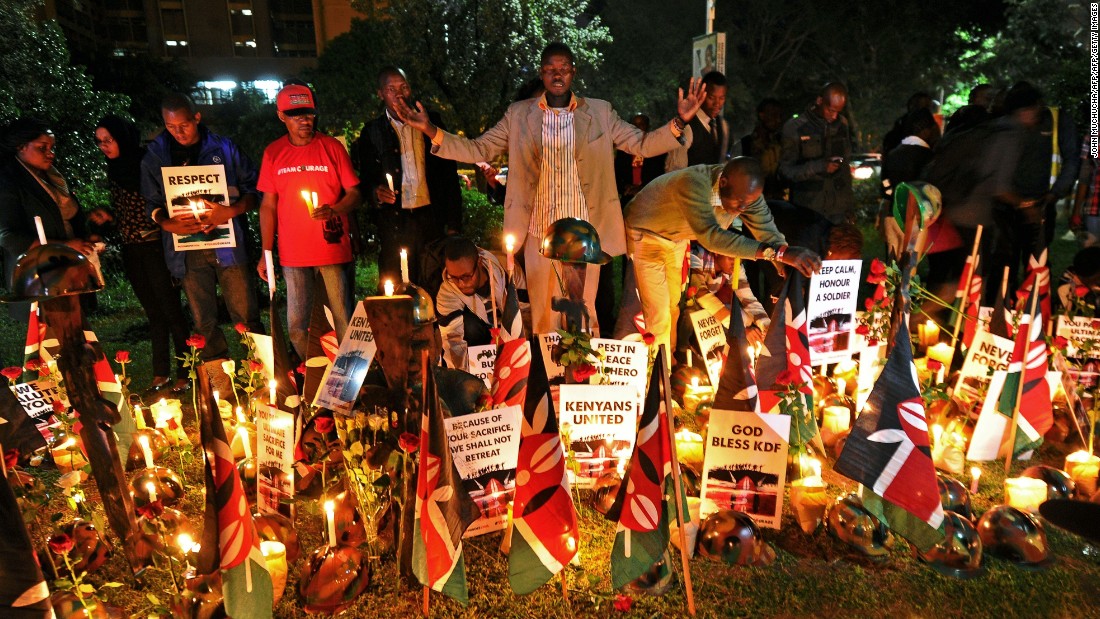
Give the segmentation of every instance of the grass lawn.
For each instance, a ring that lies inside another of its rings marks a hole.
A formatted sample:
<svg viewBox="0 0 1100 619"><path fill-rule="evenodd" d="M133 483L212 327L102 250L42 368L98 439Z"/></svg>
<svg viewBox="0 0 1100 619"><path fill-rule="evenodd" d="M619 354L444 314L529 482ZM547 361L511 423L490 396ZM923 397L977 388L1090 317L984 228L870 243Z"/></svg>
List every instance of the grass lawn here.
<svg viewBox="0 0 1100 619"><path fill-rule="evenodd" d="M809 536L802 534L788 508L781 530L765 530L764 537L778 551L774 565L760 568L735 568L698 557L691 562L698 617L1100 617L1100 550L1048 524L1046 529L1057 563L1043 571L1030 571L986 555L986 575L964 582L944 577L914 559L904 541L898 539L886 561L876 564L854 553L822 529ZM579 565L568 567L569 604L563 601L558 579L523 599L512 594L507 581L507 559L498 552L499 532L467 541L465 555L471 602L465 609L436 593L431 598L433 617L687 617L683 588L675 587L663 597L635 597L633 609L625 613L613 609L608 561L615 527L590 508L584 491L578 506L581 532ZM147 385L151 377L147 361L150 355L142 312L121 277L112 276L108 288L100 294L100 310L89 320L111 358L116 350L128 349L136 362L129 366L136 387ZM419 613L420 589L397 588L392 559L385 559L375 574L370 590L343 617L412 617ZM125 560L116 552L104 569L91 577L91 582L121 581L128 586L103 591L108 602L126 608L127 616L144 617L151 607L145 595L152 593L164 599L172 584L164 570L151 570L138 586L126 576ZM323 521L314 500L298 503L298 527L304 555L323 543ZM204 502L201 465L195 460L183 467L188 491L180 508L198 527ZM6 365L21 363L24 327L4 316L0 321L0 360ZM980 513L1001 502L1002 465L987 463L973 507ZM53 498L30 528L39 543L50 534L52 513L65 521L72 517L59 492L51 492ZM286 594L275 610L276 617L303 617L296 591L303 560L291 568ZM1076 447L1047 444L1038 452L1037 461L1059 467L1066 451ZM1051 258L1056 277L1072 257L1072 243L1057 241ZM825 471L832 497L856 489L854 482ZM373 288L374 270L360 267L359 293ZM868 234L867 257L881 253L876 235ZM48 484L56 484L56 471L34 471ZM225 325L234 355L242 355L229 325ZM92 504L96 503L94 483L85 484ZM193 416L187 424L197 441Z"/></svg>

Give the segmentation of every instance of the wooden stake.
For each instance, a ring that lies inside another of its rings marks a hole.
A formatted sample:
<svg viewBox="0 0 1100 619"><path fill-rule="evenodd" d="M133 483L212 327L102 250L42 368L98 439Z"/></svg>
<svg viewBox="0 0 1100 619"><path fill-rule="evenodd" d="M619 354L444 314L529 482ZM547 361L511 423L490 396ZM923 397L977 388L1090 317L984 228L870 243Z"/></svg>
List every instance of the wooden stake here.
<svg viewBox="0 0 1100 619"><path fill-rule="evenodd" d="M559 573L561 580L561 585L563 598L567 606L571 609L571 605L570 600L568 593L568 586L567 577L564 565L562 569Z"/></svg>
<svg viewBox="0 0 1100 619"><path fill-rule="evenodd" d="M955 323L952 336L952 344L957 347L957 343L960 330L962 324L965 319L965 314L970 293L970 289L973 278L977 270L979 262L979 247L983 229L983 225L978 225L972 250L970 257L970 267L966 277L960 304L959 311Z"/></svg>
<svg viewBox="0 0 1100 619"><path fill-rule="evenodd" d="M423 589L423 602L422 611L424 616L429 616L430 587L424 586Z"/></svg>
<svg viewBox="0 0 1100 619"><path fill-rule="evenodd" d="M680 541L680 549L688 611L691 616L696 616L689 562L685 521L690 522L690 514L684 514L681 473L676 448L675 433L672 412L670 373L668 365L664 358L669 354L664 344L660 345L660 362L655 364L660 366L663 393L669 438L671 447L670 452L674 490L675 495L673 500L676 506Z"/></svg>
<svg viewBox="0 0 1100 619"><path fill-rule="evenodd" d="M1020 403L1024 389L1024 378L1030 346L1030 330L1032 326L1031 321L1035 320L1035 313L1038 297L1037 290L1032 291L1029 313L1029 322L1026 326L1028 330L1028 343L1025 347L1021 362L1020 375L1017 387L1016 399L1014 403L1012 419L1005 465L1005 476L1008 477L1014 454L1014 445L1020 413ZM1021 321L1014 339L1018 339L1022 335L1018 332L1025 327Z"/></svg>

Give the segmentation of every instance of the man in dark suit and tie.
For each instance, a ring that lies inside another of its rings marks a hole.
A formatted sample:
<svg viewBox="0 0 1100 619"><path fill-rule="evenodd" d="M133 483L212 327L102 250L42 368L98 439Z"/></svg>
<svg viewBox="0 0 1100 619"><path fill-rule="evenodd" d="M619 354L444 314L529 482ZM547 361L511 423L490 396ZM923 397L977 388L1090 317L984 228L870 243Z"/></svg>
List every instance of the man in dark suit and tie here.
<svg viewBox="0 0 1100 619"><path fill-rule="evenodd" d="M731 146L729 124L722 114L728 89L728 83L725 75L717 71L712 71L701 77L706 90L706 96L700 109L687 125L690 129L690 138L683 147L669 153L665 170L670 171L693 165L724 163L731 155Z"/></svg>

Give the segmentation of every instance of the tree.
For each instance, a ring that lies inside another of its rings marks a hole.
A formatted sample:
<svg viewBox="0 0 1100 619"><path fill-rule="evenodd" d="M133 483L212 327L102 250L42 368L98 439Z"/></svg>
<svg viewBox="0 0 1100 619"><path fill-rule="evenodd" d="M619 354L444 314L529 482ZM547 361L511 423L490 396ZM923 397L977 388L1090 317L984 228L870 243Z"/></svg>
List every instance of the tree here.
<svg viewBox="0 0 1100 619"><path fill-rule="evenodd" d="M103 176L104 162L94 142L94 127L99 118L108 113L126 115L128 99L122 95L95 90L83 66L72 66L66 43L59 27L54 22L38 23L31 17L34 10L41 4L41 0L6 0L0 7L0 57L0 122L6 123L20 116L35 116L48 122L57 136L57 166L78 192Z"/></svg>
<svg viewBox="0 0 1100 619"><path fill-rule="evenodd" d="M100 54L91 62L90 67L94 87L100 90L125 94L130 100L128 112L145 133L162 127L160 104L166 95L172 93L191 93L196 89L197 78L177 58L158 58L145 53L135 55L119 56Z"/></svg>

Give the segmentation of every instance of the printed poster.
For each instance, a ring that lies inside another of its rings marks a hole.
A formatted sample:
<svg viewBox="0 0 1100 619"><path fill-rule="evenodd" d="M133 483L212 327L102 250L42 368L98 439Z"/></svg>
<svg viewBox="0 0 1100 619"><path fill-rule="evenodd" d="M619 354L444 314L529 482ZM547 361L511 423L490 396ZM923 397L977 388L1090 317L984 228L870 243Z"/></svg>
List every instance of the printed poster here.
<svg viewBox="0 0 1100 619"><path fill-rule="evenodd" d="M293 517L290 503L294 495L294 471L295 415L271 406L262 406L257 411L256 419L257 441L257 451L256 455L258 500L257 506L260 513L278 513L288 517Z"/></svg>
<svg viewBox="0 0 1100 619"><path fill-rule="evenodd" d="M822 262L821 271L810 278L807 311L811 365L819 365L834 362L852 357L855 351L856 306L862 264L862 260L828 260Z"/></svg>
<svg viewBox="0 0 1100 619"><path fill-rule="evenodd" d="M344 415L350 415L352 407L357 398L368 370L374 358L377 348L367 317L364 302L358 302L335 359L325 372L313 403L315 407L325 408Z"/></svg>
<svg viewBox="0 0 1100 619"><path fill-rule="evenodd" d="M46 379L40 379L8 386L28 416L43 435L47 437L52 435L48 427L54 412L53 404L54 400L60 400L67 408L70 404L62 395L54 382Z"/></svg>
<svg viewBox="0 0 1100 619"><path fill-rule="evenodd" d="M964 359L953 394L970 404L983 400L989 388L992 371L1007 371L1014 346L1014 342L980 329L975 332L974 340Z"/></svg>
<svg viewBox="0 0 1100 619"><path fill-rule="evenodd" d="M522 408L517 405L443 419L453 461L463 481L463 486L478 505L481 515L465 532L464 537L472 537L504 529L508 522L508 509L514 495L522 415Z"/></svg>
<svg viewBox="0 0 1100 619"><path fill-rule="evenodd" d="M692 47L692 76L701 77L712 71L726 72L726 33L712 33L694 37Z"/></svg>
<svg viewBox="0 0 1100 619"><path fill-rule="evenodd" d="M1092 326L1098 319L1083 317L1076 317L1071 319L1066 316L1058 316L1055 335L1065 337L1070 343L1066 350L1066 358L1073 362L1067 365L1067 370L1075 383L1086 388L1095 388L1100 380L1100 330ZM1091 353L1079 351L1074 342L1091 346Z"/></svg>
<svg viewBox="0 0 1100 619"><path fill-rule="evenodd" d="M263 366L262 370L264 383L262 387L267 388L267 382L274 378L274 364L273 341L271 335L265 335L248 332L244 335L252 341L255 351L256 358L260 361Z"/></svg>
<svg viewBox="0 0 1100 619"><path fill-rule="evenodd" d="M720 509L730 509L750 514L760 526L779 529L781 520L791 418L787 415L719 410L712 410L704 460L704 472L700 519Z"/></svg>
<svg viewBox="0 0 1100 619"><path fill-rule="evenodd" d="M556 332L548 334L539 334L539 345L547 375L548 380L550 385L558 385L564 383L565 379L565 368L552 359L552 354L553 348L561 339L561 335Z"/></svg>
<svg viewBox="0 0 1100 619"><path fill-rule="evenodd" d="M637 388L624 385L586 385L564 384L560 389L559 422L564 444L573 451L578 468L575 479L577 487L590 488L601 475L625 465L632 453L637 433L637 421L640 414L642 399Z"/></svg>
<svg viewBox="0 0 1100 619"><path fill-rule="evenodd" d="M491 384L494 373L497 353L497 347L492 344L477 346L467 346L467 354L468 372L482 380L487 388L491 388Z"/></svg>
<svg viewBox="0 0 1100 619"><path fill-rule="evenodd" d="M603 370L612 385L633 385L643 390L646 386L648 362L648 348L644 343L604 338L592 338L591 343L593 349L604 352ZM565 382L565 368L552 359L552 350L562 338L557 332L550 334L539 334L541 350L550 385L557 385Z"/></svg>
<svg viewBox="0 0 1100 619"><path fill-rule="evenodd" d="M197 218L207 210L202 200L229 206L230 202L230 195L226 180L224 164L196 166L170 166L161 168L166 203L169 215L173 217L185 214L191 214ZM235 232L231 220L209 231L185 235L173 234L173 244L176 251L228 248L236 246Z"/></svg>
<svg viewBox="0 0 1100 619"><path fill-rule="evenodd" d="M722 326L716 317L707 310L696 310L690 314L690 319L693 326L698 344L703 355L712 386L718 384L721 374L727 337Z"/></svg>

